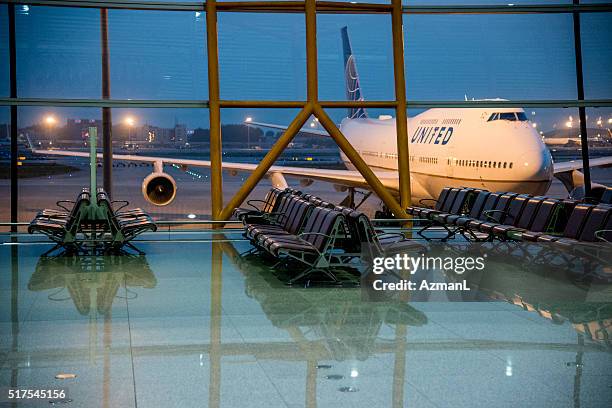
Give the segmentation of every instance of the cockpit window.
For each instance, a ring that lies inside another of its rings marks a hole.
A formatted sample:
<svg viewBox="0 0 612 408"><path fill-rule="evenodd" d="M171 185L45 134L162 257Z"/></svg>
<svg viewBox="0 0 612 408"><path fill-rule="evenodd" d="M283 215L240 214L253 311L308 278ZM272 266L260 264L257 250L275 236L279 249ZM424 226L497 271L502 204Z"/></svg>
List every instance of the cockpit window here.
<svg viewBox="0 0 612 408"><path fill-rule="evenodd" d="M519 121L528 121L528 119L525 113L523 112L516 112L517 117Z"/></svg>
<svg viewBox="0 0 612 408"><path fill-rule="evenodd" d="M500 113L500 120L516 121L516 117L514 112L507 112L503 113Z"/></svg>
<svg viewBox="0 0 612 408"><path fill-rule="evenodd" d="M501 120L514 121L528 121L528 119L525 113L523 112L503 112L501 113L495 113L491 114L488 120L489 121Z"/></svg>

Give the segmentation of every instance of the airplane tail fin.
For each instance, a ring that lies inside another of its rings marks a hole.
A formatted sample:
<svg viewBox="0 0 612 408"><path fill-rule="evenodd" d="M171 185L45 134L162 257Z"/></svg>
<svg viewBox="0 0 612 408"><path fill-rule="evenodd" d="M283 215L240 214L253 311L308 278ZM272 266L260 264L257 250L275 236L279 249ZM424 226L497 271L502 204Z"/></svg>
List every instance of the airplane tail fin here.
<svg viewBox="0 0 612 408"><path fill-rule="evenodd" d="M353 101L360 101L364 100L362 94L354 56L352 50L348 33L348 26L341 27L345 73L345 82L347 99ZM357 118L367 118L368 116L365 108L348 108L348 117L352 119Z"/></svg>

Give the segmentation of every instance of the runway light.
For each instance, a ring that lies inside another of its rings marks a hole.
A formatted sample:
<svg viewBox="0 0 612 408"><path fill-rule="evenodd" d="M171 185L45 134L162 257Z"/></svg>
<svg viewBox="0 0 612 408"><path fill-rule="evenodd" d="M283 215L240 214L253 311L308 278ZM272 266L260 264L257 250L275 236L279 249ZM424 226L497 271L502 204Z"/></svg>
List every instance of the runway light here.
<svg viewBox="0 0 612 408"><path fill-rule="evenodd" d="M187 215L187 218L190 219L195 219L196 217L196 215L192 213L191 213Z"/></svg>

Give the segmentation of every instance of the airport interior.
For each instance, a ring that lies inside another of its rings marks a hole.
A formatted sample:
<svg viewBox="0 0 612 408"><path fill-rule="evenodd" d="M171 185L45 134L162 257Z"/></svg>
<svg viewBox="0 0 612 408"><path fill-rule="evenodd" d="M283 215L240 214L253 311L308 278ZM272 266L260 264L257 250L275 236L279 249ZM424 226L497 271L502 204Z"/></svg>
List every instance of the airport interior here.
<svg viewBox="0 0 612 408"><path fill-rule="evenodd" d="M0 0L0 247L0 407L432 407L612 407L612 3L598 0L459 0L272 1L84 0Z"/></svg>

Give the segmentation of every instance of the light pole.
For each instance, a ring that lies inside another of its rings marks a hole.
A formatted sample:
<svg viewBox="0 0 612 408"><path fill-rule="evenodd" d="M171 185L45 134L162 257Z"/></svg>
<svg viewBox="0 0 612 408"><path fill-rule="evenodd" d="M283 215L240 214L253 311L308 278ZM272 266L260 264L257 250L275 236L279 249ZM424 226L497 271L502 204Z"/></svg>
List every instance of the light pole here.
<svg viewBox="0 0 612 408"><path fill-rule="evenodd" d="M45 126L47 139L49 139L49 142L51 142L51 130L56 123L57 122L56 118L52 115L48 114L44 119Z"/></svg>
<svg viewBox="0 0 612 408"><path fill-rule="evenodd" d="M245 121L247 124L247 149L250 149L250 124L252 121L252 116L251 118L250 116L246 118Z"/></svg>
<svg viewBox="0 0 612 408"><path fill-rule="evenodd" d="M128 144L130 144L132 143L131 138L131 130L135 123L135 119L133 117L129 116L125 119L125 123L128 127Z"/></svg>

